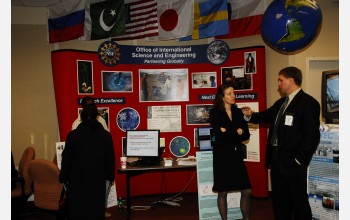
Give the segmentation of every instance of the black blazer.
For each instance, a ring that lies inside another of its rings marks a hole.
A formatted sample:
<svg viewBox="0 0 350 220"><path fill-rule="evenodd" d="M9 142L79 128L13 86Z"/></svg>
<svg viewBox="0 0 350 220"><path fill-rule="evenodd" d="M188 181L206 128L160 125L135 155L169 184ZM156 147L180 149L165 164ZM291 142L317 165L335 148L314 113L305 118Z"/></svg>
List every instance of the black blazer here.
<svg viewBox="0 0 350 220"><path fill-rule="evenodd" d="M278 140L278 153L284 164L288 167L297 165L296 159L304 166L308 166L315 151L320 141L320 133L319 129L320 125L320 105L316 99L306 93L302 90L300 90L289 104L280 121L277 134ZM275 102L272 106L264 111L257 113L253 113L249 122L257 124L264 123L270 123L270 129L267 142L266 155L266 164L269 165L271 161L271 155L273 146L271 145L270 141L276 118L279 110L285 99L285 96Z"/></svg>
<svg viewBox="0 0 350 220"><path fill-rule="evenodd" d="M215 134L214 151L226 152L230 152L237 146L241 146L242 142L247 140L250 138L250 134L247 123L244 119L242 111L233 104L231 108L232 116L232 122L229 118L226 112L221 110L217 108L212 108L210 112L210 122ZM238 127L244 131L240 136L237 132ZM221 131L220 127L226 128L226 132Z"/></svg>

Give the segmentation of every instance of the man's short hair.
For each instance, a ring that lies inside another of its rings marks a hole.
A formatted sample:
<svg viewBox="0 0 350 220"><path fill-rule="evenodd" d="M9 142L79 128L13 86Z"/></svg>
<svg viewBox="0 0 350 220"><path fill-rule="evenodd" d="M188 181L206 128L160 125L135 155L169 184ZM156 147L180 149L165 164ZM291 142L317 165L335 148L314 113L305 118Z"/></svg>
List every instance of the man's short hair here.
<svg viewBox="0 0 350 220"><path fill-rule="evenodd" d="M302 80L302 73L300 69L296 67L292 66L288 66L290 67L286 67L281 70L280 69L279 75L282 75L287 78L293 78L296 85L301 86Z"/></svg>

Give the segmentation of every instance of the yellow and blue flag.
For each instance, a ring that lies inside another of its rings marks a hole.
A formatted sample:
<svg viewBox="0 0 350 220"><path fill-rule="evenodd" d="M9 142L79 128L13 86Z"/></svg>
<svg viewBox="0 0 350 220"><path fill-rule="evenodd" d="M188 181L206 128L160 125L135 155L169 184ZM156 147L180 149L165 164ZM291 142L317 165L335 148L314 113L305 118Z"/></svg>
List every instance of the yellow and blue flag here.
<svg viewBox="0 0 350 220"><path fill-rule="evenodd" d="M217 36L224 35L228 34L229 30L228 11L227 4L227 0L196 0L194 4L194 22L192 35L186 37L180 38L180 41L192 40Z"/></svg>

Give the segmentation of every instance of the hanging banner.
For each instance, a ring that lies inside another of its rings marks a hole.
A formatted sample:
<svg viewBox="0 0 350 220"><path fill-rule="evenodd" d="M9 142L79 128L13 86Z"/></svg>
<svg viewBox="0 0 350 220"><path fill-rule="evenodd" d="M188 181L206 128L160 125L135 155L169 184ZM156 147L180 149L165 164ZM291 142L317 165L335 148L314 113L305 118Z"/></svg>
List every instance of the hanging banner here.
<svg viewBox="0 0 350 220"><path fill-rule="evenodd" d="M101 62L108 66L114 66L118 64L186 64L205 63L209 62L215 65L219 65L225 63L230 54L230 48L224 41L216 40L207 45L171 46L141 46L119 45L116 42L110 41L103 42L98 49L98 55Z"/></svg>

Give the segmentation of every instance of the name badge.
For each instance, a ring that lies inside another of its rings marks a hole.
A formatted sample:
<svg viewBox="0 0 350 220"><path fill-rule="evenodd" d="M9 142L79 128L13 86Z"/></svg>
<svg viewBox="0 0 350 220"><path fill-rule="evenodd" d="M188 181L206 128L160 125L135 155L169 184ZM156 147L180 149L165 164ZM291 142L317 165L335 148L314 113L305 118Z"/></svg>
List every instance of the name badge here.
<svg viewBox="0 0 350 220"><path fill-rule="evenodd" d="M285 123L283 123L287 126L292 126L293 124L293 115L290 114L286 114L285 119Z"/></svg>

